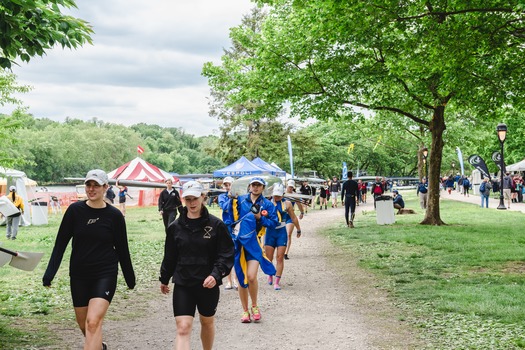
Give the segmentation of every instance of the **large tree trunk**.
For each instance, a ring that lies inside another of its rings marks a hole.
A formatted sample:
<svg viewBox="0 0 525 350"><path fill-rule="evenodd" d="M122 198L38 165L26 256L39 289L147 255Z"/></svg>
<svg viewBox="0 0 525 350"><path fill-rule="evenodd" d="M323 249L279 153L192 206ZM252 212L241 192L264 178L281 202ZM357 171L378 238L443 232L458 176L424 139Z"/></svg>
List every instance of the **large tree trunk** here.
<svg viewBox="0 0 525 350"><path fill-rule="evenodd" d="M446 224L440 219L440 207L439 203L440 199L440 186L441 176L440 172L442 161L442 152L444 144L443 139L443 134L446 128L444 118L444 114L445 106L439 106L434 110L434 114L430 123L429 127L432 139L431 144L431 149L429 150L428 169L429 188L428 195L428 204L425 216L421 224L432 225L442 225Z"/></svg>

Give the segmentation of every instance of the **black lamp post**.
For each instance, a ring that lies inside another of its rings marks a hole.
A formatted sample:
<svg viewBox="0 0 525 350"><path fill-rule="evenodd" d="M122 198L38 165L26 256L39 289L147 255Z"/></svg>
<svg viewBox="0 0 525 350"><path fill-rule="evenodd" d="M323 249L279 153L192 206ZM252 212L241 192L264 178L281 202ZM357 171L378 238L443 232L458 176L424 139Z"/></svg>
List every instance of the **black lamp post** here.
<svg viewBox="0 0 525 350"><path fill-rule="evenodd" d="M505 206L504 201L503 188L504 164L504 143L506 138L507 128L506 124L502 123L500 123L497 127L497 133L501 148L500 173L501 173L500 182L500 202L497 208L498 209L502 210L506 210L507 208Z"/></svg>
<svg viewBox="0 0 525 350"><path fill-rule="evenodd" d="M451 164L453 175L454 177L455 175L455 162L452 162Z"/></svg>
<svg viewBox="0 0 525 350"><path fill-rule="evenodd" d="M427 149L426 147L422 149L423 160L424 164L424 174L427 179L428 177L427 161L428 151L428 147Z"/></svg>

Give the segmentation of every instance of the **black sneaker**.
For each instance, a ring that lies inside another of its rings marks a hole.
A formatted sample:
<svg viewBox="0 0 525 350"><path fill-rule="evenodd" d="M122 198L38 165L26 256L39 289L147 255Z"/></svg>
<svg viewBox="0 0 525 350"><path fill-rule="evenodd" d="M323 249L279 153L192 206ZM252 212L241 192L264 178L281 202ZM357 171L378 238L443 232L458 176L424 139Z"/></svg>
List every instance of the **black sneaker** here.
<svg viewBox="0 0 525 350"><path fill-rule="evenodd" d="M104 342L102 342L102 350L107 350L108 348L107 349L107 344Z"/></svg>
<svg viewBox="0 0 525 350"><path fill-rule="evenodd" d="M284 254L284 258L285 260L289 260L289 258L287 254Z"/></svg>

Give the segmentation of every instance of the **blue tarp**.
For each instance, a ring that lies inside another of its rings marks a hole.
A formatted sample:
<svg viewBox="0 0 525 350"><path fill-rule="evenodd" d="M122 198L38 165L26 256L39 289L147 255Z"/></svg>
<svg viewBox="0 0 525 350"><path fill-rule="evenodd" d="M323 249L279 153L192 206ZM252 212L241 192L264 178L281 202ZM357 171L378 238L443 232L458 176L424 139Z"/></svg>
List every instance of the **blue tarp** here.
<svg viewBox="0 0 525 350"><path fill-rule="evenodd" d="M214 177L227 177L225 176L239 177L247 175L253 175L266 173L270 173L270 171L266 169L260 167L251 162L246 157L242 156L240 159L224 168L214 171L213 174Z"/></svg>
<svg viewBox="0 0 525 350"><path fill-rule="evenodd" d="M258 157L254 159L251 162L258 166L270 172L270 174L276 176L281 177L286 175L286 172L281 169L275 167L261 159L261 158Z"/></svg>

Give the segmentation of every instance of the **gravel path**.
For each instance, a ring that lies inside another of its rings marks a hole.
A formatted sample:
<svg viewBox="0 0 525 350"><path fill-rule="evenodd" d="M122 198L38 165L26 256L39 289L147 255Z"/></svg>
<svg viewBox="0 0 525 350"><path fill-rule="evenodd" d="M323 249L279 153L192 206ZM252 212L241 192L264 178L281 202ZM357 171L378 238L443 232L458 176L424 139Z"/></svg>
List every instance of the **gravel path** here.
<svg viewBox="0 0 525 350"><path fill-rule="evenodd" d="M242 311L238 295L235 290L221 290L221 297L216 318L216 335L214 349L283 349L296 350L319 349L414 349L421 348L413 329L401 321L397 310L383 291L379 289L373 276L357 267L355 259L334 246L318 232L328 225L344 226L344 208L326 210L310 210L301 222L303 234L300 239L293 239L289 260L285 261L285 268L282 281L282 290L276 291L265 283L267 277L259 272L259 303L263 319L257 324L241 324L240 319ZM111 308L104 326L104 336L110 349L130 350L135 349L173 349L175 333L175 321L172 313L171 296L164 296L159 292L152 299L141 304L121 303ZM118 313L125 304L126 308L146 309L146 314L130 320L118 319ZM200 349L200 327L197 316L192 335L192 349ZM359 213L362 209L373 210L372 203L358 207L355 230L359 232ZM75 346L80 346L82 340L75 329L75 338ZM153 282L151 288L158 291L158 284Z"/></svg>

